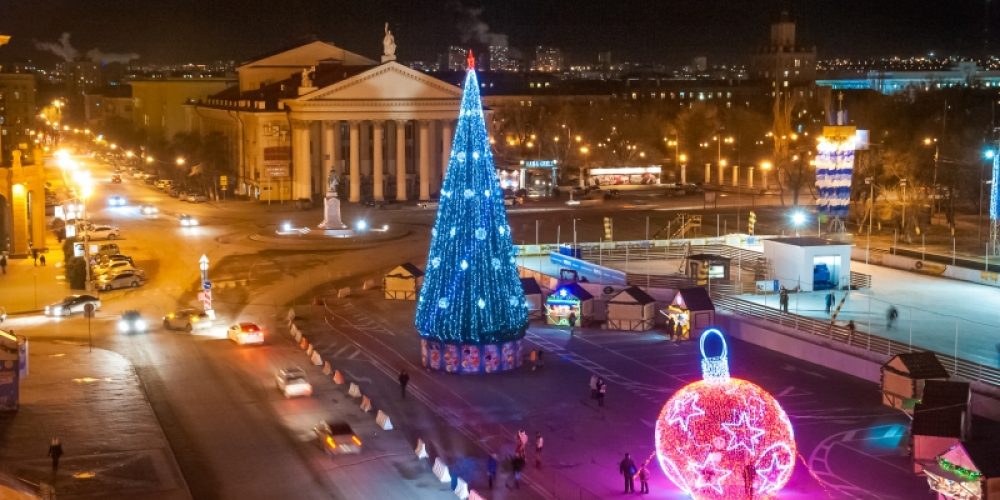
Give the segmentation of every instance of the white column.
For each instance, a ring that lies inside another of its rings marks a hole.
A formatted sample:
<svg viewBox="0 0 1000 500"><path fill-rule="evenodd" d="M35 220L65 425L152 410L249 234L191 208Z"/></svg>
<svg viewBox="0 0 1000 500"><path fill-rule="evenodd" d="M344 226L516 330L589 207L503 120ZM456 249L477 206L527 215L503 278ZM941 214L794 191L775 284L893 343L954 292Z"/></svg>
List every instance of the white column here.
<svg viewBox="0 0 1000 500"><path fill-rule="evenodd" d="M405 133L406 121L397 119L396 123L396 198L398 202L402 202L407 199L406 184L406 146Z"/></svg>
<svg viewBox="0 0 1000 500"><path fill-rule="evenodd" d="M751 166L748 171L748 187L752 189L754 188L754 175L755 167Z"/></svg>
<svg viewBox="0 0 1000 500"><path fill-rule="evenodd" d="M453 129L453 125L451 120L443 120L442 125L442 186L447 172L451 151L454 132Z"/></svg>
<svg viewBox="0 0 1000 500"><path fill-rule="evenodd" d="M429 121L423 120L418 121L419 139L419 201L430 201L430 140Z"/></svg>
<svg viewBox="0 0 1000 500"><path fill-rule="evenodd" d="M383 157L384 121L375 121L373 124L373 199L376 201L384 201L383 188L383 174L384 170Z"/></svg>
<svg viewBox="0 0 1000 500"><path fill-rule="evenodd" d="M322 146L322 185L324 193L329 183L329 178L334 165L334 126L336 122L323 121L321 126Z"/></svg>
<svg viewBox="0 0 1000 500"><path fill-rule="evenodd" d="M310 145L309 140L310 130L308 122L296 120L292 122L292 152L293 184L292 195L293 199L310 198L311 194L310 161Z"/></svg>
<svg viewBox="0 0 1000 500"><path fill-rule="evenodd" d="M356 203L360 202L361 198L360 148L360 122L351 120L349 124L349 163L350 173L349 202Z"/></svg>
<svg viewBox="0 0 1000 500"><path fill-rule="evenodd" d="M342 133L342 121L332 121L332 128L333 139L332 152L332 160L335 170L338 175L342 175L344 172L343 156Z"/></svg>
<svg viewBox="0 0 1000 500"><path fill-rule="evenodd" d="M733 165L733 171L732 186L736 188L739 184L739 166L737 165Z"/></svg>
<svg viewBox="0 0 1000 500"><path fill-rule="evenodd" d="M706 162L705 167L704 183L707 184L711 182L711 164Z"/></svg>
<svg viewBox="0 0 1000 500"><path fill-rule="evenodd" d="M724 166L720 163L718 166L718 171L719 175L717 184L720 186L723 186L725 182L725 178L724 174L725 174Z"/></svg>
<svg viewBox="0 0 1000 500"><path fill-rule="evenodd" d="M686 184L686 164L681 164L680 169L681 167L680 174L680 181L681 185Z"/></svg>

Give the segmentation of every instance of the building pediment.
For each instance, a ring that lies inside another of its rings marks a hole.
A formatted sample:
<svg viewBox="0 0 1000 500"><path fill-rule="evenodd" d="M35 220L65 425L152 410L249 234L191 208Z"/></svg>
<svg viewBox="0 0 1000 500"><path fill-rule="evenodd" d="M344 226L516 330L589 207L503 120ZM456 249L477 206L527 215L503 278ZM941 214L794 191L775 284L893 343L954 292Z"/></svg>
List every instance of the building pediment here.
<svg viewBox="0 0 1000 500"><path fill-rule="evenodd" d="M423 100L432 99L461 100L462 91L459 87L394 62L389 62L375 67L346 79L304 95L294 100L303 103L317 104L324 101L359 100Z"/></svg>

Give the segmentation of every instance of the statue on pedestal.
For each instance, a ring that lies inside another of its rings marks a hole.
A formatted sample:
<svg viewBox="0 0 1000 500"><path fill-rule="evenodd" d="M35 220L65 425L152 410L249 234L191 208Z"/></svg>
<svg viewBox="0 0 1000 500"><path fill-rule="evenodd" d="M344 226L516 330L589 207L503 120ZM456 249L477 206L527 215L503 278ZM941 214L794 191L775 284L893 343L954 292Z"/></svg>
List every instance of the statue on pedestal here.
<svg viewBox="0 0 1000 500"><path fill-rule="evenodd" d="M381 60L383 63L396 60L395 52L396 50L396 45L393 35L389 29L389 22L385 23L384 31L385 35L383 41L383 54Z"/></svg>
<svg viewBox="0 0 1000 500"><path fill-rule="evenodd" d="M340 210L340 202L338 194L338 179L336 174L332 169L328 174L328 188L324 200L324 219L319 226L322 229L336 229L338 230L346 228L342 221Z"/></svg>

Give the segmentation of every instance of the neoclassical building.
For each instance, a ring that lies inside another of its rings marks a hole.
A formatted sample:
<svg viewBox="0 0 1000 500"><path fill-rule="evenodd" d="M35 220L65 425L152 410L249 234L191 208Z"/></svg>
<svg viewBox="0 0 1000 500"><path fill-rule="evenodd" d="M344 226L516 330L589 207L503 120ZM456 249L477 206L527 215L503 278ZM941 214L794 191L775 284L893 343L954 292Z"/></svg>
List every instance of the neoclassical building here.
<svg viewBox="0 0 1000 500"><path fill-rule="evenodd" d="M219 132L228 139L232 164L238 173L232 188L261 201L279 201L322 198L332 173L346 186L347 202L428 199L439 190L447 163L462 89L392 61L379 63L326 42L314 41L249 62L237 68L239 84L188 106L193 130L204 134Z"/></svg>

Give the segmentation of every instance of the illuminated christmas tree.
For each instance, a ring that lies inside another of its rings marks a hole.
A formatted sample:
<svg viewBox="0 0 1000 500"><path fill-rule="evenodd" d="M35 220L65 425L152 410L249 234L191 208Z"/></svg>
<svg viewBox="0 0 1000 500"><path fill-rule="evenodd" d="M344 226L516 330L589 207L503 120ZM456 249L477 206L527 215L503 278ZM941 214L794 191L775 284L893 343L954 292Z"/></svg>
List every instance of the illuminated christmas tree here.
<svg viewBox="0 0 1000 500"><path fill-rule="evenodd" d="M415 325L421 337L422 359L425 366L450 372L476 373L509 370L520 364L520 343L527 325L527 305L518 275L510 229L487 134L473 57L471 51L462 100L446 176L443 183L437 217L433 228L426 273L417 306Z"/></svg>

